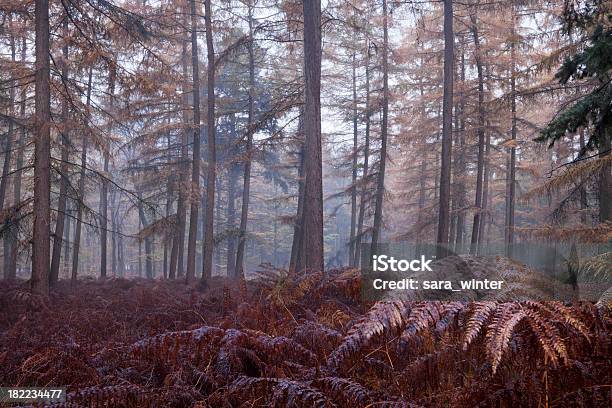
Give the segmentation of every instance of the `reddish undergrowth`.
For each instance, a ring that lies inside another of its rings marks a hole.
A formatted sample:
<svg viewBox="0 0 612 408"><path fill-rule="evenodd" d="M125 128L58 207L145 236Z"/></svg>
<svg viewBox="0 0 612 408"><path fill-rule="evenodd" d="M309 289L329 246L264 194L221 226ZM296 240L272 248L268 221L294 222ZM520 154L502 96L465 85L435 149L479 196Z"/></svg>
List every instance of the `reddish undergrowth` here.
<svg viewBox="0 0 612 408"><path fill-rule="evenodd" d="M564 305L552 302L501 303L497 302L390 302L365 305L359 302L359 275L353 270L334 270L324 274L291 275L271 269L255 281L235 282L217 277L206 285L189 286L178 282L117 279L79 282L76 286L61 282L48 300L31 296L24 281L0 287L0 384L16 386L68 386L69 396L64 406L109 407L169 407L336 406L340 407L395 406L609 406L612 396L610 387L611 321L607 311L590 304Z"/></svg>

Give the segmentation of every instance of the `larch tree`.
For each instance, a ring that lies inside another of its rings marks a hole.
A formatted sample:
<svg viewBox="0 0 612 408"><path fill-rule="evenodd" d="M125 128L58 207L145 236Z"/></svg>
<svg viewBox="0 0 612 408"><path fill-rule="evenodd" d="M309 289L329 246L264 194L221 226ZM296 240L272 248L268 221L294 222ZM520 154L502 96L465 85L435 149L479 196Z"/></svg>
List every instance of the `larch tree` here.
<svg viewBox="0 0 612 408"><path fill-rule="evenodd" d="M215 66L216 64L213 40L212 21L212 13L211 0L205 0L204 4L205 8L205 26L207 50L207 153L208 151L207 160L208 164L206 174L206 194L205 221L203 257L202 279L209 279L212 275L213 264L214 234L215 185L217 180L216 173L216 133L215 110Z"/></svg>
<svg viewBox="0 0 612 408"><path fill-rule="evenodd" d="M444 70L443 81L444 85L443 98L442 127L442 146L439 191L438 225L436 242L443 246L449 243L450 209L451 156L452 140L452 116L453 94L453 79L454 43L453 20L453 5L452 0L444 0Z"/></svg>
<svg viewBox="0 0 612 408"><path fill-rule="evenodd" d="M322 151L320 91L321 85L321 5L320 0L303 1L304 31L304 95L304 178L304 206L302 218L304 254L304 267L310 271L324 271L323 221Z"/></svg>
<svg viewBox="0 0 612 408"><path fill-rule="evenodd" d="M195 0L190 0L191 30L192 87L193 115L193 150L191 180L189 235L188 243L187 260L186 281L190 282L195 279L196 257L196 241L200 190L199 186L200 180L200 136L201 132L200 115L200 92L199 65L197 36L198 30L198 15L196 11L196 4Z"/></svg>
<svg viewBox="0 0 612 408"><path fill-rule="evenodd" d="M35 67L35 131L34 142L35 146L34 167L34 209L31 288L34 293L45 295L49 293L50 251L50 196L51 180L50 176L51 162L50 146L51 142L50 79L49 20L49 0L35 0L35 54L36 58Z"/></svg>

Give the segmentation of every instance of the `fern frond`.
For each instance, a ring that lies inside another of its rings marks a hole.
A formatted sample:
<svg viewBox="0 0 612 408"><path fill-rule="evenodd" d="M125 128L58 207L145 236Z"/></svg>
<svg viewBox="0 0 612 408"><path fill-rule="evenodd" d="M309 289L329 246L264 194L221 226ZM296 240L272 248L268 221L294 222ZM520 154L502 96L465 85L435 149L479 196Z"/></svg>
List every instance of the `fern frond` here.
<svg viewBox="0 0 612 408"><path fill-rule="evenodd" d="M474 302L473 307L472 305L473 313L467 323L467 328L464 335L463 349L466 350L475 338L479 335L484 324L486 322L497 307L497 303L490 301L484 302Z"/></svg>
<svg viewBox="0 0 612 408"><path fill-rule="evenodd" d="M418 304L413 308L409 317L406 322L406 326L401 336L402 341L407 341L421 331L428 327L435 325L441 324L442 328L446 328L453 317L463 308L465 304L461 302L450 302L426 301Z"/></svg>
<svg viewBox="0 0 612 408"><path fill-rule="evenodd" d="M527 316L521 309L513 313L513 309L512 305L507 305L499 311L499 315L495 317L495 327L488 333L487 340L487 353L489 354L491 361L493 374L495 373L508 346L512 335L516 326Z"/></svg>
<svg viewBox="0 0 612 408"><path fill-rule="evenodd" d="M227 392L231 398L233 395L242 404L248 401L264 401L269 406L300 407L331 407L335 406L324 394L304 382L300 382L282 378L255 378L242 376L238 378L228 386Z"/></svg>
<svg viewBox="0 0 612 408"><path fill-rule="evenodd" d="M528 318L527 320L535 337L540 344L545 354L550 360L553 366L558 365L559 357L565 362L569 361L565 344L557 328L543 317L537 312L529 308L523 308L524 311Z"/></svg>
<svg viewBox="0 0 612 408"><path fill-rule="evenodd" d="M221 338L225 331L217 327L203 326L193 330L176 331L164 333L138 341L132 345L130 349L136 356L140 356L151 359L152 358L164 361L170 361L175 362L180 349L193 349L197 360L203 348L215 338Z"/></svg>
<svg viewBox="0 0 612 408"><path fill-rule="evenodd" d="M372 402L372 397L370 392L360 384L351 379L335 377L323 377L313 381L312 385L331 395L335 401L340 401L347 406L354 404L358 406L366 406Z"/></svg>
<svg viewBox="0 0 612 408"><path fill-rule="evenodd" d="M404 325L410 313L412 303L400 301L386 301L384 302L377 302L349 331L342 344L335 350L331 354L328 359L328 365L333 366L339 366L348 358L355 354L363 347L369 344L372 339L385 333L400 330Z"/></svg>

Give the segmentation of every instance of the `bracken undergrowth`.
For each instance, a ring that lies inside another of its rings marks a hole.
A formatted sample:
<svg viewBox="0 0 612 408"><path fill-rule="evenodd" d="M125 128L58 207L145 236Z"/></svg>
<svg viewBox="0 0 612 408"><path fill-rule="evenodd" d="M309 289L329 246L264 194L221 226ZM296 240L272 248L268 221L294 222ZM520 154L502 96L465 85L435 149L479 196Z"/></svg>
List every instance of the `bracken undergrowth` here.
<svg viewBox="0 0 612 408"><path fill-rule="evenodd" d="M610 360L612 356L612 321L608 309L588 303L530 302L433 302L395 301L364 304L360 299L358 270L334 269L325 273L295 274L269 268L248 282L214 278L209 283L188 286L181 282L110 279L105 281L61 282L49 299L30 295L25 281L0 286L0 384L15 386L67 386L68 401L53 406L88 407L384 407L437 406L451 407L580 406L610 406L612 399Z"/></svg>

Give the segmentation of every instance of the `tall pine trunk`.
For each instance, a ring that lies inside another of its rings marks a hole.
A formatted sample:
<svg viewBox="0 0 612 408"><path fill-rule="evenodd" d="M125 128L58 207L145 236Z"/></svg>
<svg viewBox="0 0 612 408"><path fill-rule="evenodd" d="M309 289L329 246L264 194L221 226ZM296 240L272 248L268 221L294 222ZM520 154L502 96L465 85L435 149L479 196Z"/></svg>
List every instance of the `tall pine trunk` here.
<svg viewBox="0 0 612 408"><path fill-rule="evenodd" d="M104 279L107 275L107 241L108 219L108 191L109 177L110 141L105 147L103 155L103 165L104 175L101 183L100 202L100 222L101 226L100 237L101 246L100 255L100 277ZM111 64L109 71L109 103L111 112L112 112L114 103L114 93L116 72L114 64Z"/></svg>
<svg viewBox="0 0 612 408"><path fill-rule="evenodd" d="M300 139L300 144L298 156L299 161L298 174L298 200L296 214L296 218L294 224L293 238L289 266L289 270L293 272L302 270L303 266L303 212L305 195L304 197L304 152L303 129L303 114L301 113L299 118L298 129L298 136Z"/></svg>
<svg viewBox="0 0 612 408"><path fill-rule="evenodd" d="M207 49L207 141L208 155L207 178L206 205L205 213L206 225L204 240L202 280L212 277L213 252L215 188L216 180L216 135L215 112L215 61L212 32L212 15L211 0L205 0L205 25Z"/></svg>
<svg viewBox="0 0 612 408"><path fill-rule="evenodd" d="M244 276L243 267L246 235L246 231L248 220L248 212L250 197L250 179L252 155L252 127L254 119L255 68L254 53L253 20L253 8L250 0L248 6L249 22L249 40L248 47L249 69L249 87L248 106L247 133L244 169L242 198L240 223L238 239L238 245L236 253L236 264L234 270L235 276Z"/></svg>
<svg viewBox="0 0 612 408"><path fill-rule="evenodd" d="M361 244L364 232L363 230L365 214L365 208L367 204L368 189L370 142L370 77L369 79L370 72L369 68L370 60L370 45L369 40L366 40L365 81L366 92L365 107L365 123L364 158L363 171L361 181L361 187L359 209L355 242L355 253L354 258L356 266L361 264Z"/></svg>
<svg viewBox="0 0 612 408"><path fill-rule="evenodd" d="M318 271L324 271L323 216L322 164L321 121L320 96L321 74L321 7L320 0L303 1L304 27L304 74L305 80L304 129L304 179L305 186L304 197L303 222L304 267L309 270Z"/></svg>
<svg viewBox="0 0 612 408"><path fill-rule="evenodd" d="M465 134L465 96L464 92L465 82L465 55L463 46L461 50L460 67L460 73L461 87L459 105L459 126L458 130L459 144L459 155L457 159L457 174L462 175L466 173ZM458 181L457 195L458 206L460 210L457 215L456 236L450 237L450 241L455 240L455 251L463 251L463 245L465 225L465 213L463 209L466 205L466 190L465 181Z"/></svg>
<svg viewBox="0 0 612 408"><path fill-rule="evenodd" d="M377 181L375 205L371 245L371 254L376 253L382 226L382 211L385 186L385 178L387 149L388 117L389 94L388 79L388 27L387 0L382 0L383 10L383 42L382 59L383 81L382 119L381 126L381 145L379 167Z"/></svg>
<svg viewBox="0 0 612 408"><path fill-rule="evenodd" d="M471 27L475 48L475 54L478 82L478 125L477 129L478 141L477 172L475 204L475 211L472 228L470 253L475 254L477 250L479 239L480 226L482 218L483 205L482 204L484 167L485 139L485 133L484 129L485 125L484 110L484 89L483 70L480 52L480 41L478 29L478 22L475 14L471 14Z"/></svg>
<svg viewBox="0 0 612 408"><path fill-rule="evenodd" d="M511 139L513 142L510 149L510 156L508 160L508 164L506 184L506 201L505 230L506 256L512 256L512 246L514 242L515 195L516 161L516 149L514 145L517 135L516 97L516 50L515 37L516 12L514 0L512 6L511 49L511 116Z"/></svg>
<svg viewBox="0 0 612 408"><path fill-rule="evenodd" d="M80 172L78 184L78 193L77 212L75 232L72 261L71 279L74 283L77 278L79 262L80 245L82 225L83 210L85 206L85 179L87 159L88 139L87 130L82 136L82 148L81 155ZM86 106L87 110L86 117L89 121L89 109L91 102L92 72L93 68L89 68L87 91L86 96Z"/></svg>
<svg viewBox="0 0 612 408"><path fill-rule="evenodd" d="M181 63L182 65L182 87L183 91L182 102L182 121L185 128L181 133L180 146L180 168L179 173L183 176L180 177L177 204L177 224L174 230L173 244L171 249L169 279L173 279L184 275L184 254L185 240L186 218L186 192L181 183L188 178L188 174L189 170L188 165L189 161L188 154L189 133L188 126L190 122L189 118L189 114L188 69L188 59L187 54L188 40L183 40L182 45ZM186 28L188 24L187 11L185 7L183 22Z"/></svg>
<svg viewBox="0 0 612 408"><path fill-rule="evenodd" d="M9 119L8 130L4 147L4 160L2 172L2 176L0 180L0 211L4 208L5 197L9 179L9 173L12 156L12 147L14 124L12 118ZM10 258L11 246L13 241L12 236L17 233L13 226L9 224L6 232L3 237L4 257L3 269L5 279L10 279ZM15 108L15 82L12 78L9 84L9 102L10 116L14 118ZM15 63L16 52L14 36L10 35L10 45L11 61ZM16 205L19 202L19 198L15 196L14 200ZM12 17L9 21L10 28L12 26Z"/></svg>
<svg viewBox="0 0 612 408"><path fill-rule="evenodd" d="M351 198L351 214L350 227L349 250L349 265L353 267L356 263L355 256L355 237L356 227L357 205L357 165L358 147L357 104L356 69L356 53L353 51L352 58L352 103L353 139L352 162Z"/></svg>
<svg viewBox="0 0 612 408"><path fill-rule="evenodd" d="M452 0L444 0L444 63L443 74L444 78L443 101L443 107L442 118L443 116L441 158L439 184L439 207L437 237L436 242L442 246L448 245L449 240L450 206L451 157L452 139L452 120L453 86L454 38L453 27L453 9Z"/></svg>
<svg viewBox="0 0 612 408"><path fill-rule="evenodd" d="M49 278L51 287L58 281L63 240L64 226L66 215L67 191L69 182L68 177L69 143L69 129L67 128L69 108L69 100L68 89L64 86L66 94L62 99L61 117L62 123L62 128L60 133L61 145L60 184L55 230L53 240L53 248L50 273ZM62 48L63 58L61 62L61 75L63 84L67 84L68 80L68 60L69 56L68 43L66 42ZM68 31L67 20L67 16L64 17L63 30L64 41L67 41Z"/></svg>
<svg viewBox="0 0 612 408"><path fill-rule="evenodd" d="M200 94L199 65L197 35L198 26L197 22L198 16L196 12L196 4L195 0L190 0L191 28L192 62L192 73L193 127L193 152L191 181L189 234L188 245L187 264L186 281L189 283L195 279L196 251L196 242L199 202L200 190L199 186L200 178L200 135L201 131L200 116Z"/></svg>
<svg viewBox="0 0 612 408"><path fill-rule="evenodd" d="M49 16L49 0L35 0L35 54L36 58L35 67L35 120L34 151L34 187L32 269L31 287L33 292L38 294L47 295L49 291L50 247L50 169L51 165L50 150L50 130L51 122L50 99Z"/></svg>

